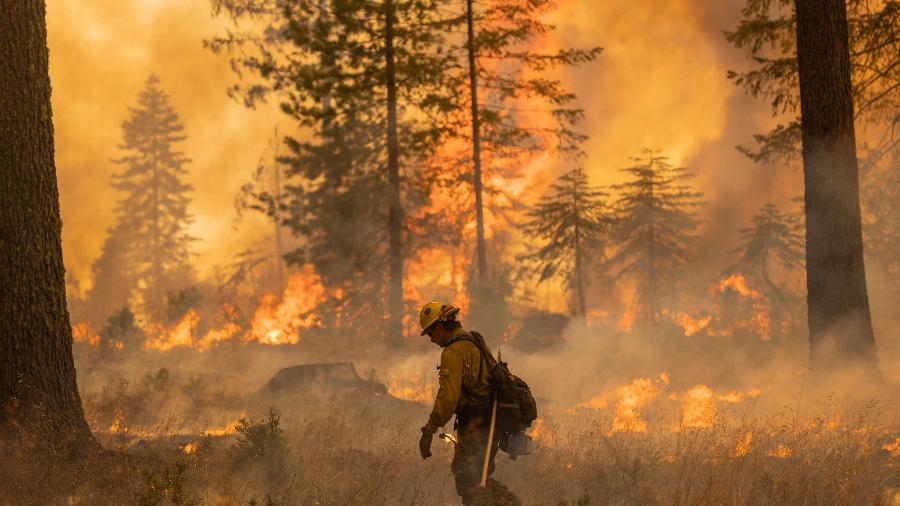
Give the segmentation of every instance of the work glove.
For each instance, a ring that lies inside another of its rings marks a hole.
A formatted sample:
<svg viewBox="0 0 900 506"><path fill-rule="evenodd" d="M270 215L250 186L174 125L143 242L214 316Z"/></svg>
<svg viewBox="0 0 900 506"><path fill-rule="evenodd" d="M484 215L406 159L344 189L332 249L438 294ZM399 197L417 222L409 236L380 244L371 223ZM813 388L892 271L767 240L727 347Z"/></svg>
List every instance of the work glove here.
<svg viewBox="0 0 900 506"><path fill-rule="evenodd" d="M432 456L431 450L430 450L433 438L433 434L423 431L419 443L419 447L420 453L423 459L427 459L428 457Z"/></svg>

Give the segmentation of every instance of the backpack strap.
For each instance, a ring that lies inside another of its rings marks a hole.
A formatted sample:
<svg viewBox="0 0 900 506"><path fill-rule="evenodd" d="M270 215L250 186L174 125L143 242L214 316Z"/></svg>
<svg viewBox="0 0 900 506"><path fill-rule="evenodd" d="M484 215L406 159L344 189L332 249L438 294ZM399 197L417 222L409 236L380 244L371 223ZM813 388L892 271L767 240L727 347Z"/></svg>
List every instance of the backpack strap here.
<svg viewBox="0 0 900 506"><path fill-rule="evenodd" d="M482 360L486 360L491 368L497 365L497 361L487 349L483 337L478 332L473 330L464 334L461 334L450 339L445 346L448 347L456 342L465 340L473 343L479 350L482 356Z"/></svg>
<svg viewBox="0 0 900 506"><path fill-rule="evenodd" d="M484 342L483 336L475 331L471 331L451 338L446 345L447 348L454 343L460 341L467 341L471 342L479 349L480 353L479 370L478 376L480 379L483 375L483 371L485 362L488 362L488 366L492 368L496 366L497 362L494 358L488 351Z"/></svg>

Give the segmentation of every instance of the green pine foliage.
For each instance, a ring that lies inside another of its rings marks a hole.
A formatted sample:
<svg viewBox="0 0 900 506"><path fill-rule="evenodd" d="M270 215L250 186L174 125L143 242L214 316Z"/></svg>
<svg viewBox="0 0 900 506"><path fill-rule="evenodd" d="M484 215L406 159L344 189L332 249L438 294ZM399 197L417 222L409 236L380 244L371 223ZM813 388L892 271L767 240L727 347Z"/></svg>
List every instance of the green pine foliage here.
<svg viewBox="0 0 900 506"><path fill-rule="evenodd" d="M522 227L525 238L542 245L521 258L538 276L538 283L555 278L562 278L571 294L575 314L583 316L586 312L585 288L588 273L604 259L606 244L611 222L605 199L608 195L600 189L590 186L587 176L581 168L575 168L563 175L559 179L527 215L529 219Z"/></svg>
<svg viewBox="0 0 900 506"><path fill-rule="evenodd" d="M702 194L691 187L688 182L693 176L683 167L672 165L667 158L645 148L642 156L634 159L636 165L623 169L631 178L624 183L611 186L619 195L615 205L615 223L612 234L613 252L607 264L616 271L616 276L630 279L636 286L635 299L636 313L643 322L657 321L661 310L659 299L670 291L674 274L691 260L697 231L700 223L696 213L702 205Z"/></svg>
<svg viewBox="0 0 900 506"><path fill-rule="evenodd" d="M110 231L125 240L125 263L139 294L143 309L150 317L157 318L165 308L165 297L168 292L191 280L193 272L190 262L190 245L195 240L187 231L193 219L189 211L191 185L184 182L190 160L175 146L186 139L183 126L166 93L161 89L157 77L151 76L138 96L137 105L129 110L130 116L123 124L122 157L113 161L122 168L114 176L113 186L124 194L115 208L116 226Z"/></svg>

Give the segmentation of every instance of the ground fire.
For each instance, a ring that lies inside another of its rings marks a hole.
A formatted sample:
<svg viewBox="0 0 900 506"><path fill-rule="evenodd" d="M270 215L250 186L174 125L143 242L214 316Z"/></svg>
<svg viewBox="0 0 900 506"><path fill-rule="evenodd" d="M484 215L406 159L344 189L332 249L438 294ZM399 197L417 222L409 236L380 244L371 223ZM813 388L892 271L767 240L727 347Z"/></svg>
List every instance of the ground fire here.
<svg viewBox="0 0 900 506"><path fill-rule="evenodd" d="M520 505L657 504L900 504L900 179L900 9L895 1L742 0L645 2L572 0L212 0L0 0L0 372L0 504Z"/></svg>

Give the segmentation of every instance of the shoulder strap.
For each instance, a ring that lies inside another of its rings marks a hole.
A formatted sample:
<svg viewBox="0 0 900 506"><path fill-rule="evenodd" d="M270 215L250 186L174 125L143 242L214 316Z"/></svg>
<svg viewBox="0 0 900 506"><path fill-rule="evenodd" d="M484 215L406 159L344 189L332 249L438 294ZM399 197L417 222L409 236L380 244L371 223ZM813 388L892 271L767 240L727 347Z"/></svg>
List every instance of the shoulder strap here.
<svg viewBox="0 0 900 506"><path fill-rule="evenodd" d="M497 365L497 361L488 350L484 342L484 338L476 331L471 331L464 334L461 334L449 340L446 346L449 346L456 342L463 340L471 342L478 348L482 355L482 359L487 361L489 366L493 367Z"/></svg>

